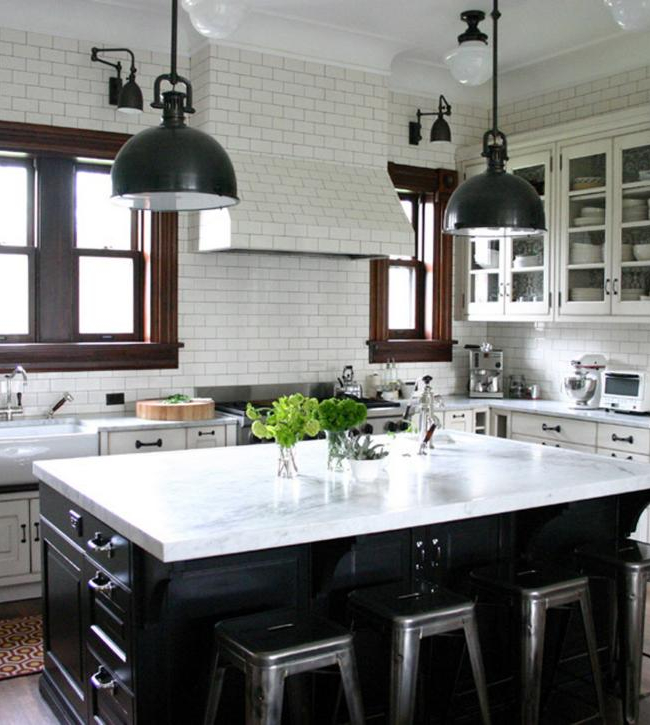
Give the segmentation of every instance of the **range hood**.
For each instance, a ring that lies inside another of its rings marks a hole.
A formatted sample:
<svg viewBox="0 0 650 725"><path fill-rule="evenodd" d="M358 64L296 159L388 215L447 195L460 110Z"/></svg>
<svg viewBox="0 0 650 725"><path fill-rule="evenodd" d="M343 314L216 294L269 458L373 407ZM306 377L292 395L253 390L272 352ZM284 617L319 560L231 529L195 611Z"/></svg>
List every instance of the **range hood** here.
<svg viewBox="0 0 650 725"><path fill-rule="evenodd" d="M204 251L266 252L332 255L354 258L371 258L413 254L413 230L405 215L388 174L384 169L275 156L232 153L231 158L236 170L241 202L237 207L201 212L198 249Z"/></svg>

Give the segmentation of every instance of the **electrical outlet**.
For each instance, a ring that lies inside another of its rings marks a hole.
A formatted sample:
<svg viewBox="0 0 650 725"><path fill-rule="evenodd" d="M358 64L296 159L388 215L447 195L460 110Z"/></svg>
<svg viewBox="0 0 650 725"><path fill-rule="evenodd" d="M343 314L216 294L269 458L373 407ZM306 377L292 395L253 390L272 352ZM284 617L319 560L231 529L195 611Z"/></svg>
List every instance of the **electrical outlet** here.
<svg viewBox="0 0 650 725"><path fill-rule="evenodd" d="M124 405L125 401L124 393L106 393L106 406L117 405Z"/></svg>

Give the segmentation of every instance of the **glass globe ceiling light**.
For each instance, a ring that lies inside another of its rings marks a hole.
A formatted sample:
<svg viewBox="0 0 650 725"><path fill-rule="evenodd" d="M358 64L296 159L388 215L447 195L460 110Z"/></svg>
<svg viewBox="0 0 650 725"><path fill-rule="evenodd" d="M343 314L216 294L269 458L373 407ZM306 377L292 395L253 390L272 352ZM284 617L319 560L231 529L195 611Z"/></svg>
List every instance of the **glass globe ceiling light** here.
<svg viewBox="0 0 650 725"><path fill-rule="evenodd" d="M177 73L177 40L178 0L172 1L171 71L155 78L151 107L162 110L162 123L157 127L141 131L126 142L117 155L111 169L112 199L131 208L156 211L181 211L222 208L238 204L236 176L230 158L224 149L211 135L185 125L185 115L195 113L192 103L192 84ZM163 81L171 84L171 90L160 92ZM184 93L176 89L178 85L184 86Z"/></svg>
<svg viewBox="0 0 650 725"><path fill-rule="evenodd" d="M484 11L471 10L461 13L461 19L468 24L467 30L458 37L459 46L445 56L445 61L453 77L463 85L476 86L483 84L490 78L492 71L491 54L487 44L487 35L478 29L478 23L485 19Z"/></svg>
<svg viewBox="0 0 650 725"><path fill-rule="evenodd" d="M615 21L624 31L645 31L650 30L650 0L604 0L605 4L610 10Z"/></svg>
<svg viewBox="0 0 650 725"><path fill-rule="evenodd" d="M522 178L506 172L505 164L508 159L506 137L498 128L498 20L500 16L498 0L494 0L492 13L493 27L492 49L493 55L492 98L493 103L492 118L492 128L484 133L482 154L487 160L487 169L482 173L463 182L452 194L446 208L443 226L445 232L456 236L475 237L525 236L545 231L545 216L543 204L538 194L531 184Z"/></svg>
<svg viewBox="0 0 650 725"><path fill-rule="evenodd" d="M182 0L182 6L188 13L193 26L200 34L213 39L223 39L228 37L238 28L246 14L248 9L245 3L231 0L227 1L219 0Z"/></svg>

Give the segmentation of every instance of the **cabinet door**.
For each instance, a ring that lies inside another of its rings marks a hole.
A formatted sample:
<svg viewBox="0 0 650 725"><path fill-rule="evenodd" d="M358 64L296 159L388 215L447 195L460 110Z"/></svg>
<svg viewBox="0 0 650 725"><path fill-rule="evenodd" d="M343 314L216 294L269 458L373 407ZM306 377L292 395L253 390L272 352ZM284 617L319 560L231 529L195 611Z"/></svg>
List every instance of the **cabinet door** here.
<svg viewBox="0 0 650 725"><path fill-rule="evenodd" d="M559 267L561 300L560 315L609 315L611 310L612 277L611 273L612 157L612 142L609 139L562 147L561 193L559 234L560 250L560 262Z"/></svg>
<svg viewBox="0 0 650 725"><path fill-rule="evenodd" d="M550 308L550 264L549 233L544 234L510 238L506 244L505 267L505 313L507 317L522 315L541 317L548 315ZM547 226L551 223L549 201L552 197L551 178L551 151L548 149L515 158L509 162L510 172L530 182L544 202Z"/></svg>
<svg viewBox="0 0 650 725"><path fill-rule="evenodd" d="M444 429L463 431L468 432L472 432L473 428L473 411L469 410L462 411L458 410L456 411L447 411L444 415Z"/></svg>
<svg viewBox="0 0 650 725"><path fill-rule="evenodd" d="M649 217L650 185L650 131L645 131L616 138L614 142L614 162L615 196L613 206L612 312L616 315L647 315L650 311L650 221Z"/></svg>
<svg viewBox="0 0 650 725"><path fill-rule="evenodd" d="M41 571L41 547L40 524L40 502L38 498L34 498L29 501L30 532L31 550L31 573L37 573Z"/></svg>
<svg viewBox="0 0 650 725"><path fill-rule="evenodd" d="M212 448L222 447L226 445L226 426L207 426L198 428L187 428L187 449Z"/></svg>
<svg viewBox="0 0 650 725"><path fill-rule="evenodd" d="M139 431L127 431L109 432L108 437L108 454L147 453L186 449L186 434L183 428L147 429Z"/></svg>
<svg viewBox="0 0 650 725"><path fill-rule="evenodd" d="M0 500L0 577L28 574L30 570L29 515L29 500Z"/></svg>

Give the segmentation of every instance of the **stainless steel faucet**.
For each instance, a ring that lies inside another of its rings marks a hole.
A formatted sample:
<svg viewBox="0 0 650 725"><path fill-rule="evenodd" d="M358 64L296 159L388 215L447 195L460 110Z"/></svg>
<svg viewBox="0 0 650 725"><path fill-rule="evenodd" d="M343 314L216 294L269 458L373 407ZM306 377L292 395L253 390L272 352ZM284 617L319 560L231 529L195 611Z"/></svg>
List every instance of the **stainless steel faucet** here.
<svg viewBox="0 0 650 725"><path fill-rule="evenodd" d="M21 365L17 365L11 373L4 376L3 382L4 394L4 399L2 407L0 407L0 417L4 417L5 420L11 421L14 416L23 414L22 398L23 392L23 388L27 383L28 380L26 372ZM14 380L16 376L20 376L21 380L21 388L16 393L16 404L13 403L13 394Z"/></svg>
<svg viewBox="0 0 650 725"><path fill-rule="evenodd" d="M51 406L47 413L47 418L52 419L55 412L61 408L67 402L72 402L74 399L71 393L66 392L58 401Z"/></svg>

